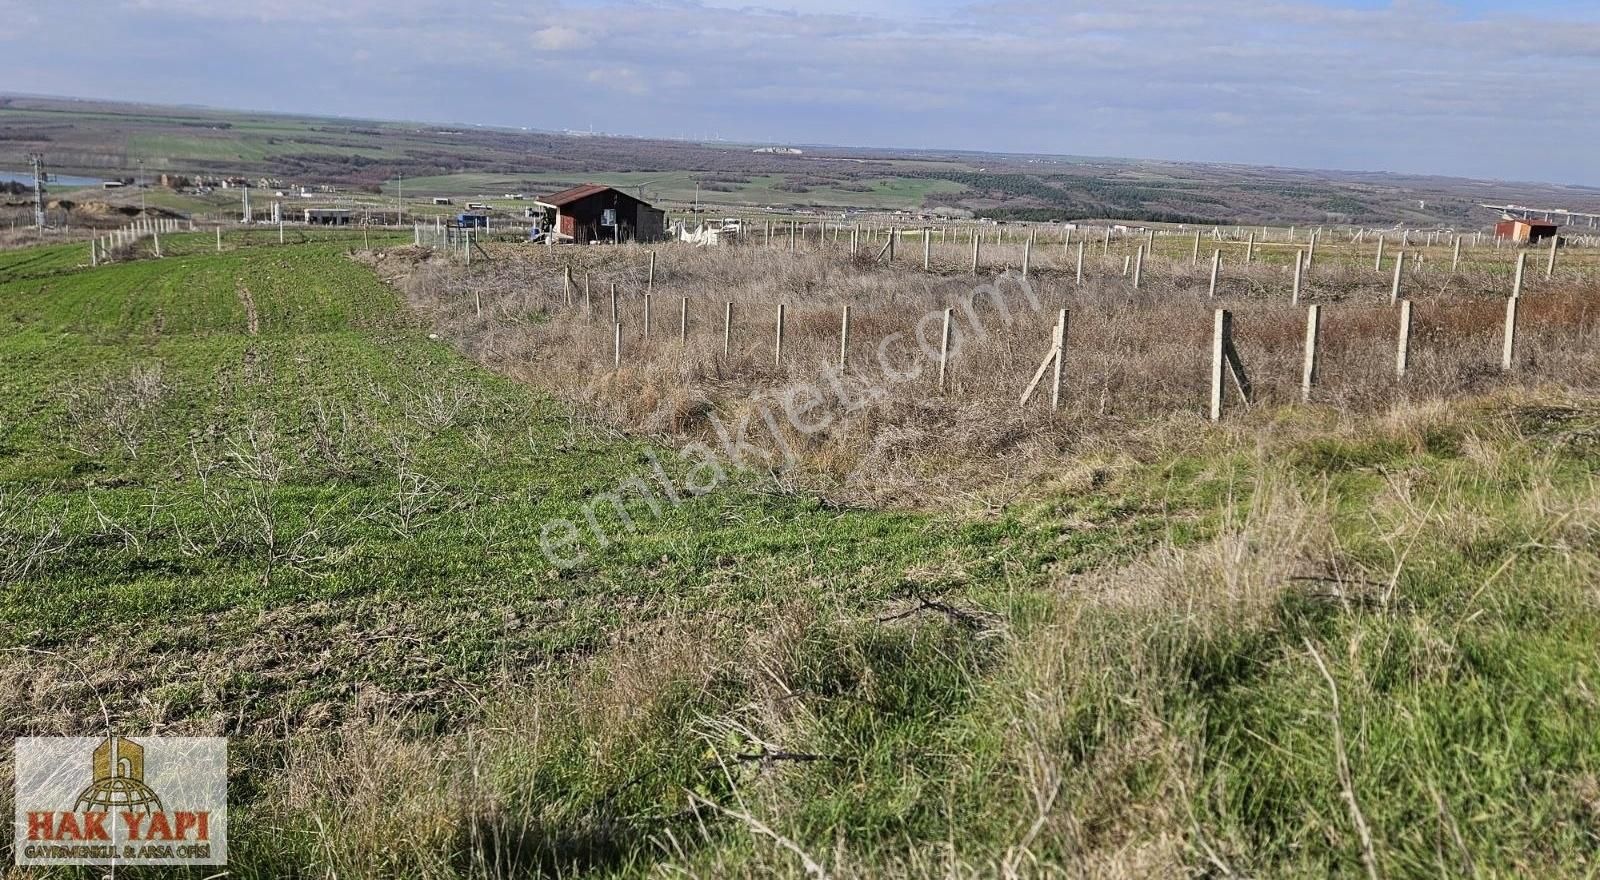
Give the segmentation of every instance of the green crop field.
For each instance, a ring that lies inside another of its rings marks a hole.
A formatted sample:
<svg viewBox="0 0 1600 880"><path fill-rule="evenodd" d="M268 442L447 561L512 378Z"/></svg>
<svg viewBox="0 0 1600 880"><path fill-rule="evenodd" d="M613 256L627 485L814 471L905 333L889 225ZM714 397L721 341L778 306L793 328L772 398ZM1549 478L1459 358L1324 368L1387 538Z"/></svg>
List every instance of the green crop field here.
<svg viewBox="0 0 1600 880"><path fill-rule="evenodd" d="M108 717L121 730L230 736L232 876L802 876L920 876L1085 873L1144 876L1575 875L1591 870L1600 803L1600 641L1600 404L1580 394L1519 392L1447 405L1421 404L1370 424L1319 411L1258 412L1228 427L1184 423L1153 450L1063 463L1057 480L1004 507L944 512L854 509L781 489L765 474L617 433L573 405L480 368L356 258L360 234L317 231L280 246L265 234L164 236L165 257L86 268L82 246L0 251L0 733L91 733ZM559 520L605 534L574 567L552 565L539 540ZM629 481L691 485L722 466L729 477L707 495L651 506Z"/></svg>
<svg viewBox="0 0 1600 880"><path fill-rule="evenodd" d="M517 175L462 173L404 180L405 193L471 198L480 196L498 207L517 204L494 198L509 192L523 192L530 196L544 195L577 183L596 183L618 187L631 193L643 189L646 199L687 204L698 198L703 205L767 205L786 208L800 205L843 206L891 210L914 210L920 208L928 194L961 192L962 186L946 180L899 178L864 179L858 189L846 190L824 184L799 193L775 188L787 179L782 175L759 175L741 178L743 182L726 184L728 192L704 187L696 190L696 181L706 175L693 172L582 172L574 173L533 173ZM392 181L384 186L385 194L394 195L397 185Z"/></svg>

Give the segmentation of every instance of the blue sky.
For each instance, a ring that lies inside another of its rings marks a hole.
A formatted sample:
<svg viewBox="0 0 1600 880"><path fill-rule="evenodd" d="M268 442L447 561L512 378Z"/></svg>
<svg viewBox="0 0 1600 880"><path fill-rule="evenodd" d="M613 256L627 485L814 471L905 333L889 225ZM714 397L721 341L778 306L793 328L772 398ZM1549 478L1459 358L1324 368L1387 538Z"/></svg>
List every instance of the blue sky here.
<svg viewBox="0 0 1600 880"><path fill-rule="evenodd" d="M694 0L559 2L376 0L50 0L0 0L0 90L413 120L601 130L643 135L872 146L939 147L1430 173L1600 185L1592 144L1600 137L1600 0L1460 0L1124 0L1120 2L901 0Z"/></svg>

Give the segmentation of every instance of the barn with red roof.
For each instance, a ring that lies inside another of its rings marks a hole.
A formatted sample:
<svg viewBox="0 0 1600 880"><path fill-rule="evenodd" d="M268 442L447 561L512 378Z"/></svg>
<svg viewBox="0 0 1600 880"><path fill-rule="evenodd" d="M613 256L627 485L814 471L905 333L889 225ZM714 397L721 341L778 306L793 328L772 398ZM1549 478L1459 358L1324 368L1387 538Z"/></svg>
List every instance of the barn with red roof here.
<svg viewBox="0 0 1600 880"><path fill-rule="evenodd" d="M586 184L540 198L534 203L544 211L544 228L556 230L560 238L578 243L603 242L652 242L665 238L665 212L653 207L648 203L613 187L596 184Z"/></svg>

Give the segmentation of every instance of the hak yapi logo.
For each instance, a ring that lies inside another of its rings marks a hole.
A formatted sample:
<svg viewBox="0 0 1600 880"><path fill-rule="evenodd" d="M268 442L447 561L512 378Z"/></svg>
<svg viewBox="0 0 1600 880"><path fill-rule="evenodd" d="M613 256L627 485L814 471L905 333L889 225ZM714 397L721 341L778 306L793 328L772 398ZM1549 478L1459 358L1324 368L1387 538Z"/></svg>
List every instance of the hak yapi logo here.
<svg viewBox="0 0 1600 880"><path fill-rule="evenodd" d="M151 738L142 743L126 737L112 736L99 740L72 738L31 738L18 740L16 846L18 864L225 864L226 740L211 738Z"/></svg>

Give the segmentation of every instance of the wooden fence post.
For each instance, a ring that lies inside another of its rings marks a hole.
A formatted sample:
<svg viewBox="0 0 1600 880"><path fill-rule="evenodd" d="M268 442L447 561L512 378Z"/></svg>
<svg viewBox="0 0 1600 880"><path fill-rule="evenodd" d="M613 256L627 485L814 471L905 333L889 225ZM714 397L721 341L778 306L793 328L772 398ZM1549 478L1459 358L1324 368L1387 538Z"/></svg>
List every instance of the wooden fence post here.
<svg viewBox="0 0 1600 880"><path fill-rule="evenodd" d="M1523 250L1519 250L1516 263L1511 297L1514 299L1521 296L1525 274L1525 268L1527 252Z"/></svg>
<svg viewBox="0 0 1600 880"><path fill-rule="evenodd" d="M839 369L842 374L847 369L849 341L851 308L848 304L842 307L839 359Z"/></svg>
<svg viewBox="0 0 1600 880"><path fill-rule="evenodd" d="M1309 273L1312 269L1314 262L1319 233L1313 232L1310 236L1304 262L1304 272Z"/></svg>
<svg viewBox="0 0 1600 880"><path fill-rule="evenodd" d="M584 276L583 290L584 296L584 305L587 319L592 320L593 315L591 291L589 274L586 272Z"/></svg>
<svg viewBox="0 0 1600 880"><path fill-rule="evenodd" d="M1025 280L1029 277L1033 239L1032 234L1025 240L1023 257L1022 262L1022 276Z"/></svg>
<svg viewBox="0 0 1600 880"><path fill-rule="evenodd" d="M1142 279L1142 271L1147 245L1140 245L1136 252L1135 263L1133 271L1133 286L1136 290L1141 287Z"/></svg>
<svg viewBox="0 0 1600 880"><path fill-rule="evenodd" d="M1302 376L1302 402L1309 402L1313 388L1317 380L1318 366L1318 346L1320 334L1320 305L1313 304L1308 306L1304 346L1304 356Z"/></svg>
<svg viewBox="0 0 1600 880"><path fill-rule="evenodd" d="M1454 238L1453 252L1451 272L1452 276L1456 274L1459 268L1461 252L1461 246L1462 238L1458 233Z"/></svg>
<svg viewBox="0 0 1600 880"><path fill-rule="evenodd" d="M563 268L563 279L564 301L566 305L570 306L573 300L572 289L573 283L571 266Z"/></svg>
<svg viewBox="0 0 1600 880"><path fill-rule="evenodd" d="M652 250L649 254L649 258L647 280L647 295L653 292L653 286L656 263L656 252Z"/></svg>
<svg viewBox="0 0 1600 880"><path fill-rule="evenodd" d="M222 253L222 230L220 224L216 229L216 253Z"/></svg>
<svg viewBox="0 0 1600 880"><path fill-rule="evenodd" d="M978 274L980 257L980 236L976 234L976 229L972 238L972 243L971 274L974 275Z"/></svg>
<svg viewBox="0 0 1600 880"><path fill-rule="evenodd" d="M1215 298L1219 275L1221 260L1221 249L1215 249L1214 251L1210 276L1210 280L1208 298Z"/></svg>
<svg viewBox="0 0 1600 880"><path fill-rule="evenodd" d="M1397 337L1396 362L1396 378L1404 378L1409 368L1409 346L1412 333L1412 301L1407 299L1400 302L1399 325Z"/></svg>
<svg viewBox="0 0 1600 880"><path fill-rule="evenodd" d="M946 386L946 381L953 309L945 308L943 316L939 362L938 383L939 392L943 392Z"/></svg>
<svg viewBox="0 0 1600 880"><path fill-rule="evenodd" d="M1380 234L1377 241L1376 256L1374 270L1376 272L1381 272L1385 246L1385 236Z"/></svg>
<svg viewBox="0 0 1600 880"><path fill-rule="evenodd" d="M731 322L733 317L734 307L734 303L730 301L725 303L724 326L724 353L725 357L731 355Z"/></svg>
<svg viewBox="0 0 1600 880"><path fill-rule="evenodd" d="M932 231L930 227L924 227L923 232L924 237L923 260L923 270L928 272L931 268L931 253Z"/></svg>
<svg viewBox="0 0 1600 880"><path fill-rule="evenodd" d="M1197 230L1194 237L1191 259L1191 266L1198 266L1198 260L1200 251L1201 237L1201 233Z"/></svg>
<svg viewBox="0 0 1600 880"><path fill-rule="evenodd" d="M613 323L614 333L614 368L620 369L622 337L622 325L619 323Z"/></svg>
<svg viewBox="0 0 1600 880"><path fill-rule="evenodd" d="M1520 297L1512 297L1507 300L1503 336L1502 359L1501 367L1503 371L1512 371L1514 364L1515 344L1517 320Z"/></svg>
<svg viewBox="0 0 1600 880"><path fill-rule="evenodd" d="M1403 275L1402 275L1406 256L1406 252L1403 250L1397 253L1396 258L1391 290L1391 296L1390 303L1395 304L1400 300L1401 294Z"/></svg>
<svg viewBox="0 0 1600 880"><path fill-rule="evenodd" d="M1253 256L1255 248L1256 238L1256 233L1252 231L1248 236L1245 263L1246 267L1253 263Z"/></svg>
<svg viewBox="0 0 1600 880"><path fill-rule="evenodd" d="M643 339L648 340L650 336L652 319L652 294L644 293L643 318Z"/></svg>
<svg viewBox="0 0 1600 880"><path fill-rule="evenodd" d="M1084 276L1085 243L1081 238L1078 243L1076 259L1076 284L1082 287Z"/></svg>
<svg viewBox="0 0 1600 880"><path fill-rule="evenodd" d="M687 339L687 329L688 307L689 300L687 296L680 299L680 343L686 343Z"/></svg>
<svg viewBox="0 0 1600 880"><path fill-rule="evenodd" d="M1556 266L1557 252L1560 240L1559 234L1551 236L1551 243L1545 275L1545 280L1549 281L1553 279L1553 274Z"/></svg>

